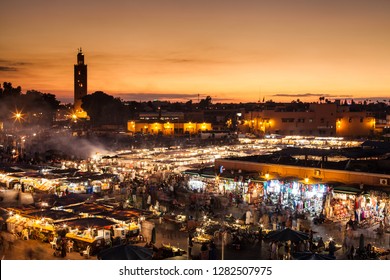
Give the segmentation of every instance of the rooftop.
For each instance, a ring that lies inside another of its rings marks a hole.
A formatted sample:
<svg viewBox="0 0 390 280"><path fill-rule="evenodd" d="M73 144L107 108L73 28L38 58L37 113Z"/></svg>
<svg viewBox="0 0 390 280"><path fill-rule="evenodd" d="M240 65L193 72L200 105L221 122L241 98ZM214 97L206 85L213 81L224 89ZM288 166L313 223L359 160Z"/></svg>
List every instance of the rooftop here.
<svg viewBox="0 0 390 280"><path fill-rule="evenodd" d="M276 164L290 165L306 167L315 167L327 169L341 170L372 173L381 174L390 174L390 144L372 145L375 143L365 143L367 144L360 147L337 149L321 149L301 148L289 147L271 154L242 157L238 157L226 158L230 160L235 160L261 163Z"/></svg>

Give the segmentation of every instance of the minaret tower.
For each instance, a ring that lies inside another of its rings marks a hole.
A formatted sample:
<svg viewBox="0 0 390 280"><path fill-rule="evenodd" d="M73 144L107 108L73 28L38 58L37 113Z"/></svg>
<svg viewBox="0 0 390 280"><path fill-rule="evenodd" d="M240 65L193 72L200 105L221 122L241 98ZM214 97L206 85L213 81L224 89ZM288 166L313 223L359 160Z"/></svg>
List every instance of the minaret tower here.
<svg viewBox="0 0 390 280"><path fill-rule="evenodd" d="M87 66L84 62L84 55L81 48L78 49L77 60L77 64L74 65L74 108L75 114L79 117L86 117L86 112L83 111L81 107L82 102L82 98L87 95Z"/></svg>

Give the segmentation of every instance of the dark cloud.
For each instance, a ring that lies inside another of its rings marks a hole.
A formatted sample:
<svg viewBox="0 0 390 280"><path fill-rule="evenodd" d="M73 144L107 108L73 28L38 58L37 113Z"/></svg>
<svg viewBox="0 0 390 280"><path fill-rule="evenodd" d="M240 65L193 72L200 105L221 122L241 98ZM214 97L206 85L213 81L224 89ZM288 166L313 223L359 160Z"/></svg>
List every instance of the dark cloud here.
<svg viewBox="0 0 390 280"><path fill-rule="evenodd" d="M32 63L28 62L14 62L10 64L16 66L21 66L32 65Z"/></svg>
<svg viewBox="0 0 390 280"><path fill-rule="evenodd" d="M123 94L114 94L114 96L126 101L135 101L140 102L138 101L144 102L156 100L162 101L177 102L186 102L190 100L196 103L199 100L206 98L209 95L205 94L200 94L198 97L198 94L178 94L172 93L174 94L164 93L125 93ZM213 96L211 94L212 103L234 103L238 101L233 98Z"/></svg>
<svg viewBox="0 0 390 280"><path fill-rule="evenodd" d="M282 94L275 94L271 96L278 97L290 97L294 98L297 97L301 98L302 97L327 97L338 98L342 98L338 95L325 94L317 93L312 93L294 94L286 94L280 93ZM348 97L352 97L352 95L343 95L342 97Z"/></svg>
<svg viewBox="0 0 390 280"><path fill-rule="evenodd" d="M17 71L19 70L15 67L7 66L1 66L0 64L0 72L10 72Z"/></svg>
<svg viewBox="0 0 390 280"><path fill-rule="evenodd" d="M189 101L187 100L198 98L198 94L182 94L156 93L125 93L121 94L115 94L115 97L118 97L124 100L146 101L157 100L179 101Z"/></svg>
<svg viewBox="0 0 390 280"><path fill-rule="evenodd" d="M15 72L19 70L18 66L19 67L22 66L31 65L32 63L27 62L13 61L2 59L0 59L0 72Z"/></svg>
<svg viewBox="0 0 390 280"><path fill-rule="evenodd" d="M202 59L194 58L196 59L188 58L176 58L175 57L171 58L161 59L161 61L170 63L179 64L221 64L225 62L227 61L221 61L213 59L209 59L205 58L206 59Z"/></svg>
<svg viewBox="0 0 390 280"><path fill-rule="evenodd" d="M127 61L135 62L148 63L160 63L183 64L192 64L196 65L211 64L217 64L232 63L232 61L224 60L220 60L213 58L206 57L189 56L179 53L174 53L162 54L158 53L150 54L137 54L117 55L111 54L99 53L97 54L92 54L91 56L94 60L109 61L116 61L116 63Z"/></svg>
<svg viewBox="0 0 390 280"><path fill-rule="evenodd" d="M168 58L170 59L166 59L165 61L173 63L193 63L198 62L197 60L189 59L173 58Z"/></svg>

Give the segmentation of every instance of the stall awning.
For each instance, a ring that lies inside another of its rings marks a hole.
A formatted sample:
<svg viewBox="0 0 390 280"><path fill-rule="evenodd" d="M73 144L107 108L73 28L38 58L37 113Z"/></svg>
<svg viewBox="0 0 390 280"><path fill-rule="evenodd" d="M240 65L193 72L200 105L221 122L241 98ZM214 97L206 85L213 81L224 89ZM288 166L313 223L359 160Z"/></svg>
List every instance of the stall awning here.
<svg viewBox="0 0 390 280"><path fill-rule="evenodd" d="M333 189L334 192L337 193L354 194L354 195L359 194L363 192L357 185L341 185L339 186L335 186Z"/></svg>
<svg viewBox="0 0 390 280"><path fill-rule="evenodd" d="M194 176L199 176L199 172L194 170L186 170L181 173Z"/></svg>

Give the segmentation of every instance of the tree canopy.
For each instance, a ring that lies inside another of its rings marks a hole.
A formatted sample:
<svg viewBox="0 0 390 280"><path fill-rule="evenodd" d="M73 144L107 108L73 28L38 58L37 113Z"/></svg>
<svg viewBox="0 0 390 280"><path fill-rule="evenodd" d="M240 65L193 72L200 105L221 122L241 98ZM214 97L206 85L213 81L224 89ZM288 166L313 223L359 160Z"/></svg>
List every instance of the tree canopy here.
<svg viewBox="0 0 390 280"><path fill-rule="evenodd" d="M123 102L118 98L116 98L101 91L98 91L91 94L87 95L83 97L81 106L84 111L86 111L93 125L118 124L124 124L127 120L127 109Z"/></svg>
<svg viewBox="0 0 390 280"><path fill-rule="evenodd" d="M34 90L28 90L24 95L22 92L22 88L19 86L15 87L9 82L4 82L2 87L0 87L0 118L3 120L7 120L11 119L14 113L18 112L23 114L25 123L44 125L49 125L53 122L54 115L59 107L60 103L52 93L44 93Z"/></svg>

